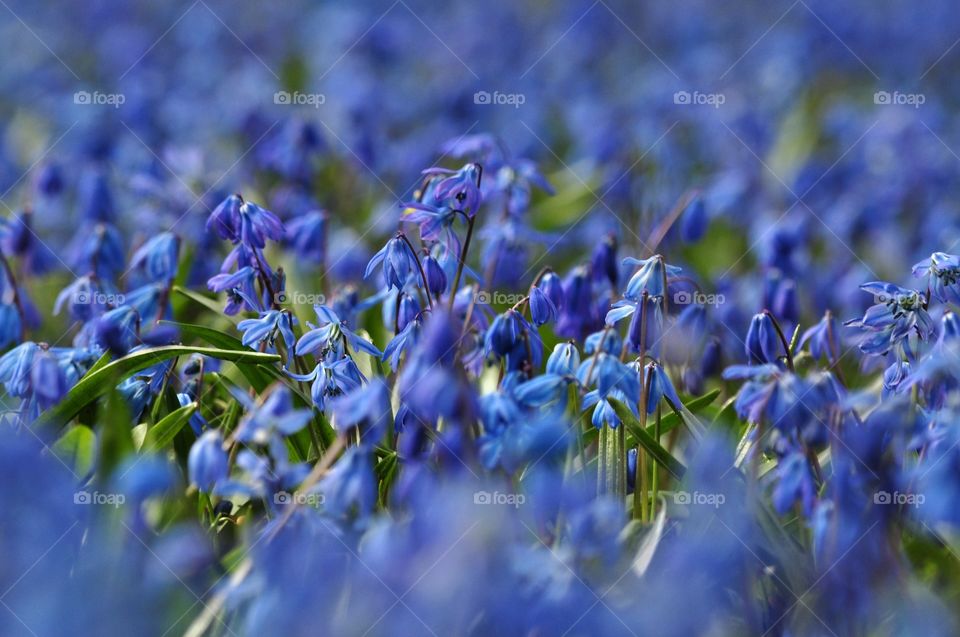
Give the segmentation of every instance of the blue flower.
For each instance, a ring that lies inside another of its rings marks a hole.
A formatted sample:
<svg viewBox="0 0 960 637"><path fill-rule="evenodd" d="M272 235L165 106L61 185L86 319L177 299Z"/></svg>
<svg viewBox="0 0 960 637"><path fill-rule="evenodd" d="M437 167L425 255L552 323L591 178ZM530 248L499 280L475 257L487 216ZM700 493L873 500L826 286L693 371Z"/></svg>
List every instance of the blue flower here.
<svg viewBox="0 0 960 637"><path fill-rule="evenodd" d="M428 177L439 177L433 186L432 196L450 209L461 211L472 218L477 212L482 198L479 186L481 168L476 164L470 163L456 171L440 168L432 168L424 170L423 174Z"/></svg>
<svg viewBox="0 0 960 637"><path fill-rule="evenodd" d="M564 280L563 289L563 303L555 329L557 335L564 338L583 338L597 327L594 312L592 288L588 270L583 266L579 266L571 271Z"/></svg>
<svg viewBox="0 0 960 637"><path fill-rule="evenodd" d="M285 230L281 221L271 212L251 202L244 202L239 208L239 239L242 244L248 247L261 249L265 247L266 239L281 241L285 235Z"/></svg>
<svg viewBox="0 0 960 637"><path fill-rule="evenodd" d="M635 266L641 266L628 282L623 295L626 299L636 302L640 300L644 292L653 297L663 296L667 290L667 281L669 277L677 276L682 272L681 268L666 264L661 255L655 255L646 259L640 260L629 257L623 259L623 265Z"/></svg>
<svg viewBox="0 0 960 637"><path fill-rule="evenodd" d="M651 362L646 365L645 370L645 390L647 394L646 405L647 414L651 414L656 410L657 406L662 398L666 398L672 407L679 409L683 406L670 379L663 367L657 363Z"/></svg>
<svg viewBox="0 0 960 637"><path fill-rule="evenodd" d="M286 233L285 242L292 247L298 258L313 264L323 264L326 257L326 251L328 216L325 211L312 210L295 218L286 224Z"/></svg>
<svg viewBox="0 0 960 637"><path fill-rule="evenodd" d="M700 240L704 235L706 231L708 223L705 206L702 198L698 196L693 199L688 205L683 213L681 225L681 236L684 242L689 243L694 243Z"/></svg>
<svg viewBox="0 0 960 637"><path fill-rule="evenodd" d="M960 257L940 252L934 252L930 257L914 265L912 269L913 275L918 278L927 278L928 288L933 298L945 303L956 303L960 302L960 262Z"/></svg>
<svg viewBox="0 0 960 637"><path fill-rule="evenodd" d="M116 356L123 356L140 342L139 332L140 324L140 315L131 307L125 305L105 313L98 318L95 324L96 343L102 348L108 350Z"/></svg>
<svg viewBox="0 0 960 637"><path fill-rule="evenodd" d="M546 368L547 373L561 376L568 375L575 375L576 371L580 364L580 355L575 345L568 343L560 343L555 346L553 351L548 358Z"/></svg>
<svg viewBox="0 0 960 637"><path fill-rule="evenodd" d="M399 234L389 240L382 249L377 252L370 260L363 277L368 279L375 269L382 264L385 282L394 289L403 290L412 274L418 287L423 287L423 282L420 275L420 268L416 255L412 253L409 247Z"/></svg>
<svg viewBox="0 0 960 637"><path fill-rule="evenodd" d="M221 239L226 239L235 242L239 240L240 214L240 208L243 204L243 198L238 194L232 194L222 201L211 213L206 223L206 230L215 232Z"/></svg>
<svg viewBox="0 0 960 637"><path fill-rule="evenodd" d="M346 450L339 460L319 483L319 489L324 495L324 509L335 516L344 517L354 515L363 519L373 511L377 501L378 492L372 459L372 452L369 446L353 446Z"/></svg>
<svg viewBox="0 0 960 637"><path fill-rule="evenodd" d="M235 431L236 439L242 442L263 445L270 444L275 437L291 435L301 430L313 417L309 409L294 409L290 390L283 386L277 386L258 404L241 391L232 392L233 396L247 408L248 412L238 425Z"/></svg>
<svg viewBox="0 0 960 637"><path fill-rule="evenodd" d="M910 351L909 336L916 335L919 340L927 340L936 332L933 320L926 310L927 298L917 290L906 289L886 282L872 282L859 286L865 291L873 295L876 303L867 310L862 319L849 320L844 325L862 328L864 333L860 343L860 350L867 354L880 355L894 349Z"/></svg>
<svg viewBox="0 0 960 637"><path fill-rule="evenodd" d="M530 290L529 301L531 317L535 325L542 326L548 322L556 320L558 312L556 306L540 287L535 286Z"/></svg>
<svg viewBox="0 0 960 637"><path fill-rule="evenodd" d="M776 482L772 495L773 504L780 514L786 514L796 501L800 501L804 516L808 517L812 514L817 494L817 487L807 459L802 453L795 451L778 460L776 471Z"/></svg>
<svg viewBox="0 0 960 637"><path fill-rule="evenodd" d="M342 347L341 337L353 348L379 358L383 355L374 345L353 332L347 326L332 309L324 305L315 305L314 309L318 319L318 325L308 324L312 329L301 337L296 345L296 356L314 353L323 349L332 349L339 352Z"/></svg>
<svg viewBox="0 0 960 637"><path fill-rule="evenodd" d="M352 427L359 427L362 441L366 437L371 444L378 441L386 430L387 426L393 422L389 391L381 379L375 378L366 384L332 400L330 404L334 417L334 424L337 429L345 431Z"/></svg>
<svg viewBox="0 0 960 637"><path fill-rule="evenodd" d="M226 479L228 472L228 461L227 454L223 447L223 441L218 430L208 430L199 437L192 445L188 457L188 470L191 483L197 486L201 492L211 492L218 481Z"/></svg>
<svg viewBox="0 0 960 637"><path fill-rule="evenodd" d="M564 295L563 284L559 276L554 271L547 271L540 279L538 286L545 293L547 297L558 311L564 307Z"/></svg>
<svg viewBox="0 0 960 637"><path fill-rule="evenodd" d="M273 348L277 334L281 335L289 351L294 346L295 338L292 328L295 320L290 312L283 310L270 310L265 312L261 312L259 317L255 319L246 319L240 322L237 327L243 333L242 342L245 346L254 348L261 344L266 344Z"/></svg>
<svg viewBox="0 0 960 637"><path fill-rule="evenodd" d="M209 290L216 292L226 291L228 295L228 302L224 311L227 316L234 315L242 310L259 311L261 308L255 286L257 271L251 266L245 266L232 273L220 273L210 278L207 283Z"/></svg>
<svg viewBox="0 0 960 637"><path fill-rule="evenodd" d="M78 204L81 216L84 220L99 222L113 222L115 215L115 209L113 197L105 173L98 171L85 173L81 178L78 184L77 193Z"/></svg>
<svg viewBox="0 0 960 637"><path fill-rule="evenodd" d="M599 281L608 280L612 286L616 286L618 282L619 272L619 268L616 257L617 249L617 243L615 235L611 234L606 235L599 243L597 243L591 256L591 271L594 281Z"/></svg>
<svg viewBox="0 0 960 637"><path fill-rule="evenodd" d="M178 267L178 260L180 241L178 237L169 231L153 237L141 246L131 258L129 269L137 271L144 276L146 282L167 282L172 280L176 275Z"/></svg>
<svg viewBox="0 0 960 637"><path fill-rule="evenodd" d="M107 224L97 224L92 231L79 234L68 250L68 260L73 268L85 272L94 272L100 279L111 280L124 271L125 265L125 252L122 238L119 232L114 226Z"/></svg>
<svg viewBox="0 0 960 637"><path fill-rule="evenodd" d="M774 363L779 360L781 346L778 334L772 319L766 312L761 312L752 318L747 334L745 344L746 355L751 363L761 364Z"/></svg>
<svg viewBox="0 0 960 637"><path fill-rule="evenodd" d="M516 310L510 309L495 318L485 334L485 351L487 355L493 354L502 357L510 353L523 338L523 328L520 315Z"/></svg>
<svg viewBox="0 0 960 637"><path fill-rule="evenodd" d="M324 411L328 398L351 392L362 384L366 379L350 357L344 357L332 362L327 358L323 358L310 374L300 375L287 371L290 377L303 382L311 382L311 397L316 408Z"/></svg>
<svg viewBox="0 0 960 637"><path fill-rule="evenodd" d="M434 297L438 298L445 293L448 283L446 274L439 262L431 256L426 256L423 261L424 270L427 280L427 289Z"/></svg>
<svg viewBox="0 0 960 637"><path fill-rule="evenodd" d="M836 363L839 355L837 339L838 335L836 321L831 312L827 311L819 322L806 330L801 337L799 344L800 349L808 344L810 352L814 359L825 357L828 362L832 364Z"/></svg>

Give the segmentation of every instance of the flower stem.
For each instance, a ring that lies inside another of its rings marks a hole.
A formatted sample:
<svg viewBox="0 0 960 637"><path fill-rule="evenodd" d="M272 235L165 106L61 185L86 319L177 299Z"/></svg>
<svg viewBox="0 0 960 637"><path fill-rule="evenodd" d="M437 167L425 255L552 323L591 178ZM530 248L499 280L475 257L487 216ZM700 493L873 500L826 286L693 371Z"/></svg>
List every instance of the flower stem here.
<svg viewBox="0 0 960 637"><path fill-rule="evenodd" d="M792 355L790 349L790 345L786 339L781 327L776 318L769 310L764 310L764 314L768 316L773 324L784 349L788 368L792 373L794 370L794 364Z"/></svg>
<svg viewBox="0 0 960 637"><path fill-rule="evenodd" d="M475 217L471 217L468 222L468 227L466 237L459 258L456 272L450 294L449 308L452 309L459 285L466 258L469 248L475 223Z"/></svg>

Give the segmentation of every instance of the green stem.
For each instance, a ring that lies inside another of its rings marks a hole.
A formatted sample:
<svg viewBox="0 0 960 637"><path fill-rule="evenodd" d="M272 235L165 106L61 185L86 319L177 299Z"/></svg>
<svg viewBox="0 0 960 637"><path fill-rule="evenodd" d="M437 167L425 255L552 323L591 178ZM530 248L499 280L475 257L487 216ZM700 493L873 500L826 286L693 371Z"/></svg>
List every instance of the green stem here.
<svg viewBox="0 0 960 637"><path fill-rule="evenodd" d="M468 227L466 236L458 262L457 268L450 294L449 308L452 309L457 292L459 288L459 284L472 237L475 221L475 217L470 217L468 223Z"/></svg>

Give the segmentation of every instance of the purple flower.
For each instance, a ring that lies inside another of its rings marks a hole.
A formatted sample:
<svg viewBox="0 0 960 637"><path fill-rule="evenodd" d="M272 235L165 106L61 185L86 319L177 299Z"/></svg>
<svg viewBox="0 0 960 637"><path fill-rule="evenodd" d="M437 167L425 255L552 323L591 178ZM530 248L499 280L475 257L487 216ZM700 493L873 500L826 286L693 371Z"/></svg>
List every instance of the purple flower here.
<svg viewBox="0 0 960 637"><path fill-rule="evenodd" d="M424 170L423 174L430 177L440 177L433 185L432 197L450 209L461 211L471 218L476 214L482 199L479 186L481 170L479 165L470 163L456 171L440 168L432 168Z"/></svg>

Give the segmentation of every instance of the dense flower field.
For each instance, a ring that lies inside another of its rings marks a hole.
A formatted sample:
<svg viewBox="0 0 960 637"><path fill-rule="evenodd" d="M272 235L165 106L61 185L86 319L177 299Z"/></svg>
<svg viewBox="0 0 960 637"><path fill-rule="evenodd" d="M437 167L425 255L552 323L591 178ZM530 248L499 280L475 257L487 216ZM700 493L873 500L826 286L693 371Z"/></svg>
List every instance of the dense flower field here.
<svg viewBox="0 0 960 637"><path fill-rule="evenodd" d="M960 9L948 0L746 2L575 0L437 4L422 0L137 3L0 1L0 32L7 47L0 84L0 635L370 636L791 635L843 636L952 635L960 631L960 131L955 67L960 59Z"/></svg>

